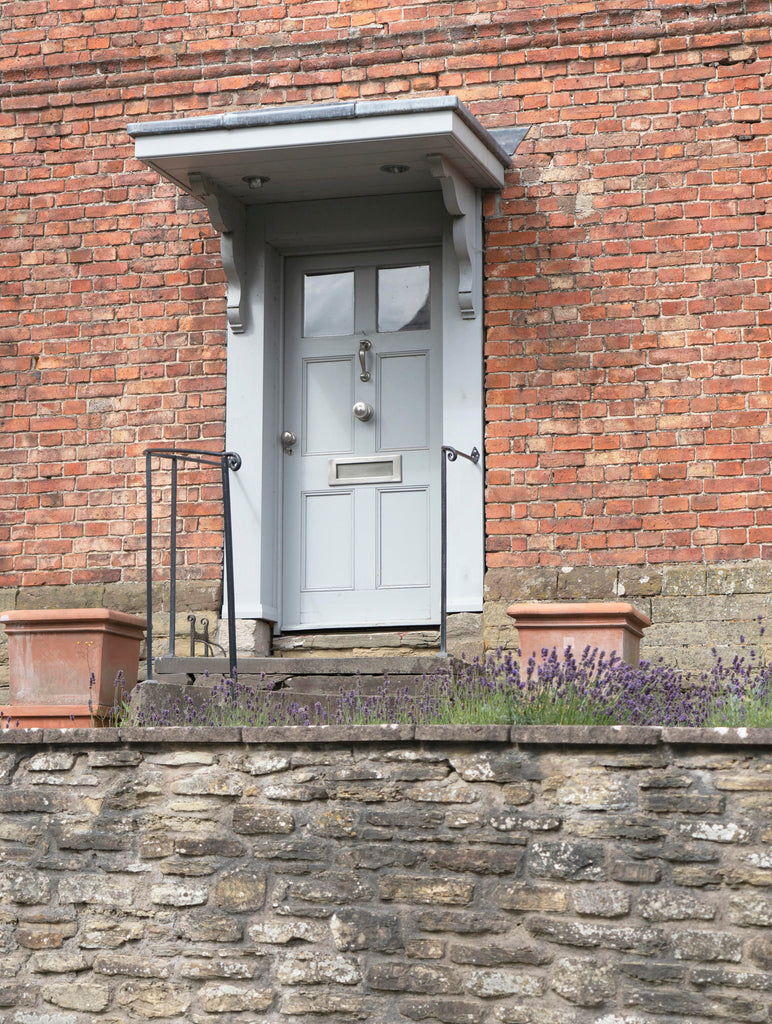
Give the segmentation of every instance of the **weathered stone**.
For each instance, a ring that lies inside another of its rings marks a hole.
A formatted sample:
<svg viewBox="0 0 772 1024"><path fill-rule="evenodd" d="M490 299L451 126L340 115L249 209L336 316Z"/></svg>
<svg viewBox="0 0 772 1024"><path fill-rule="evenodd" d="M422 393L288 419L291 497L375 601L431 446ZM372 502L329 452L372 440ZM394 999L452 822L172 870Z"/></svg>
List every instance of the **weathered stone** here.
<svg viewBox="0 0 772 1024"><path fill-rule="evenodd" d="M124 983L119 988L115 996L116 1001L119 1006L129 1007L134 1014L152 1019L183 1014L188 1010L191 1002L191 993L187 986L156 980L151 981L137 980Z"/></svg>
<svg viewBox="0 0 772 1024"><path fill-rule="evenodd" d="M117 816L100 817L99 821L75 822L70 821L58 823L54 830L57 845L60 849L113 851L129 849L132 840L128 824Z"/></svg>
<svg viewBox="0 0 772 1024"><path fill-rule="evenodd" d="M597 881L605 879L605 855L602 845L595 844L561 841L556 842L536 841L532 844L528 857L528 866L531 873L537 876L559 879Z"/></svg>
<svg viewBox="0 0 772 1024"><path fill-rule="evenodd" d="M728 902L728 914L730 922L742 926L772 927L772 897L754 893L731 896Z"/></svg>
<svg viewBox="0 0 772 1024"><path fill-rule="evenodd" d="M185 778L179 779L172 784L171 791L177 794L186 795L202 795L232 797L241 796L243 789L242 781L235 774L217 766L201 768Z"/></svg>
<svg viewBox="0 0 772 1024"><path fill-rule="evenodd" d="M51 795L38 789L31 789L15 786L11 789L0 789L0 814L23 814L27 813L44 814L50 814L60 810L61 804L58 794Z"/></svg>
<svg viewBox="0 0 772 1024"><path fill-rule="evenodd" d="M253 753L237 762L235 766L239 770L254 776L272 774L290 769L292 765L292 759L290 755L276 752L271 753Z"/></svg>
<svg viewBox="0 0 772 1024"><path fill-rule="evenodd" d="M243 923L229 914L216 913L192 914L181 920L180 927L180 934L185 939L196 942L236 942L241 939L243 932Z"/></svg>
<svg viewBox="0 0 772 1024"><path fill-rule="evenodd" d="M750 958L754 964L766 971L772 971L772 938L765 936L759 936L752 941L748 948Z"/></svg>
<svg viewBox="0 0 772 1024"><path fill-rule="evenodd" d="M16 940L20 946L30 949L38 950L57 949L61 948L65 940L76 934L78 925L73 921L47 922L42 921L20 923L16 931Z"/></svg>
<svg viewBox="0 0 772 1024"><path fill-rule="evenodd" d="M163 794L161 773L157 771L149 771L143 775L141 765L138 774L122 780L114 788L105 798L104 804L105 809L120 811L136 810L149 804L153 805L159 803L159 799Z"/></svg>
<svg viewBox="0 0 772 1024"><path fill-rule="evenodd" d="M542 965L550 962L552 958L551 954L534 946L520 947L451 945L449 952L449 956L452 962L462 964L470 964L475 966L494 967L512 964Z"/></svg>
<svg viewBox="0 0 772 1024"><path fill-rule="evenodd" d="M183 857L202 857L206 856L228 858L241 857L245 851L245 846L241 841L227 836L208 836L206 837L193 837L186 839L175 839L174 844L174 852Z"/></svg>
<svg viewBox="0 0 772 1024"><path fill-rule="evenodd" d="M489 751L471 754L459 754L449 756L450 763L465 782L485 782L508 783L521 780L522 772L523 755L512 749L504 753L496 753Z"/></svg>
<svg viewBox="0 0 772 1024"><path fill-rule="evenodd" d="M675 884L698 887L720 885L724 875L720 869L689 864L674 866L672 873L672 879Z"/></svg>
<svg viewBox="0 0 772 1024"><path fill-rule="evenodd" d="M311 953L297 953L279 960L276 967L276 977L281 984L295 985L310 984L324 984L328 983L350 985L357 984L361 979L361 973L356 963L350 959L315 952Z"/></svg>
<svg viewBox="0 0 772 1024"><path fill-rule="evenodd" d="M220 877L213 887L211 896L213 904L232 912L239 912L257 910L264 904L266 888L265 876L256 872L241 870L231 872Z"/></svg>
<svg viewBox="0 0 772 1024"><path fill-rule="evenodd" d="M474 883L462 879L444 878L431 878L387 875L380 877L378 885L380 898L386 900L399 900L409 903L435 903L457 905L464 905L470 903L474 895Z"/></svg>
<svg viewBox="0 0 772 1024"><path fill-rule="evenodd" d="M418 802L439 803L454 803L471 804L478 800L479 796L473 786L457 779L446 782L430 783L408 787L405 791L405 797Z"/></svg>
<svg viewBox="0 0 772 1024"><path fill-rule="evenodd" d="M735 971L720 967L697 967L690 972L689 977L690 982L697 986L724 986L764 992L772 992L772 975L745 971Z"/></svg>
<svg viewBox="0 0 772 1024"><path fill-rule="evenodd" d="M398 963L381 963L371 965L367 973L367 983L376 990L445 995L459 994L462 990L456 972L447 967L443 967Z"/></svg>
<svg viewBox="0 0 772 1024"><path fill-rule="evenodd" d="M416 918L419 929L431 932L442 932L446 931L458 934L484 934L489 932L500 933L507 930L508 924L506 918L487 914L457 912L442 910L432 910L419 913Z"/></svg>
<svg viewBox="0 0 772 1024"><path fill-rule="evenodd" d="M715 916L715 908L689 894L674 890L663 890L643 893L638 901L638 912L646 921L665 921L695 919L712 920Z"/></svg>
<svg viewBox="0 0 772 1024"><path fill-rule="evenodd" d="M720 794L674 793L662 792L649 792L644 795L643 805L645 810L656 813L713 814L722 814L725 808L726 798Z"/></svg>
<svg viewBox="0 0 772 1024"><path fill-rule="evenodd" d="M329 1015L334 1021L338 1018L362 1020L374 1020L375 1005L374 1001L363 996L322 991L315 991L311 993L293 992L283 995L281 1003L281 1013L288 1015Z"/></svg>
<svg viewBox="0 0 772 1024"><path fill-rule="evenodd" d="M584 1007L600 1007L616 992L613 966L608 964L598 964L593 961L568 959L563 959L556 962L552 984L552 988L563 998L572 1003Z"/></svg>
<svg viewBox="0 0 772 1024"><path fill-rule="evenodd" d="M111 976L123 975L131 977L144 978L168 978L170 974L170 967L168 962L135 955L103 953L97 955L93 963L93 969L96 973Z"/></svg>
<svg viewBox="0 0 772 1024"><path fill-rule="evenodd" d="M475 995L481 998L487 998L513 996L522 996L535 997L544 995L546 984L543 978L508 970L500 969L496 970L474 970L466 983L466 988Z"/></svg>
<svg viewBox="0 0 772 1024"><path fill-rule="evenodd" d="M41 872L11 864L5 864L0 879L0 899L21 904L30 905L46 903L50 900L51 891L50 882L46 875Z"/></svg>
<svg viewBox="0 0 772 1024"><path fill-rule="evenodd" d="M504 909L519 911L544 911L561 912L567 909L568 901L565 891L559 888L542 884L516 883L510 886L497 890L494 896L495 904Z"/></svg>
<svg viewBox="0 0 772 1024"><path fill-rule="evenodd" d="M142 752L125 749L118 749L116 750L95 750L89 751L87 762L89 768L93 769L104 768L113 768L134 767L142 762L143 756Z"/></svg>
<svg viewBox="0 0 772 1024"><path fill-rule="evenodd" d="M611 865L610 874L615 881L639 884L653 884L661 878L661 870L658 864L650 861L642 862L632 862L616 861Z"/></svg>
<svg viewBox="0 0 772 1024"><path fill-rule="evenodd" d="M209 890L206 886L189 883L162 883L150 887L150 899L153 903L178 907L194 906L206 903L209 897Z"/></svg>
<svg viewBox="0 0 772 1024"><path fill-rule="evenodd" d="M674 955L676 959L692 959L704 961L723 960L738 962L742 959L742 940L727 932L677 931L671 937Z"/></svg>
<svg viewBox="0 0 772 1024"><path fill-rule="evenodd" d="M666 941L663 933L655 929L625 927L621 928L579 922L555 921L545 918L530 918L527 923L528 930L536 936L550 939L561 944L590 948L595 947L632 951L644 955L650 955L663 947Z"/></svg>
<svg viewBox="0 0 772 1024"><path fill-rule="evenodd" d="M479 1024L486 1010L478 1004L458 999L432 999L431 1001L419 1000L402 1001L399 1005L399 1011L402 1016L412 1020L424 1020L439 1021L443 1024Z"/></svg>
<svg viewBox="0 0 772 1024"><path fill-rule="evenodd" d="M76 761L76 755L69 751L59 751L42 753L32 756L25 764L26 770L30 772L67 772L72 768Z"/></svg>
<svg viewBox="0 0 772 1024"><path fill-rule="evenodd" d="M221 978L249 980L254 977L259 965L256 962L226 958L222 956L203 958L184 958L178 963L179 976L186 978L201 979Z"/></svg>
<svg viewBox="0 0 772 1024"><path fill-rule="evenodd" d="M520 782L512 782L502 788L501 793L505 803L512 804L517 806L529 804L534 800L534 789L532 784L528 782L522 781Z"/></svg>
<svg viewBox="0 0 772 1024"><path fill-rule="evenodd" d="M110 992L108 985L76 981L72 982L52 984L44 984L41 988L41 994L44 1000L62 1008L83 1011L97 1012L105 1009L109 1002Z"/></svg>
<svg viewBox="0 0 772 1024"><path fill-rule="evenodd" d="M562 817L540 817L511 812L504 814L493 814L490 819L490 824L496 831L503 832L521 831L525 832L554 831L560 828L562 823Z"/></svg>
<svg viewBox="0 0 772 1024"><path fill-rule="evenodd" d="M574 908L577 913L583 915L612 918L624 916L630 912L630 899L628 894L622 890L612 889L583 889L575 892L573 898Z"/></svg>
<svg viewBox="0 0 772 1024"><path fill-rule="evenodd" d="M85 919L82 923L77 940L80 947L86 949L117 948L129 942L140 939L143 935L144 929L142 922L122 919L90 917Z"/></svg>
<svg viewBox="0 0 772 1024"><path fill-rule="evenodd" d="M295 830L295 822L294 817L289 811L268 807L254 805L244 802L238 804L233 810L233 831L242 834L288 834Z"/></svg>
<svg viewBox="0 0 772 1024"><path fill-rule="evenodd" d="M293 919L261 922L251 925L248 929L248 935L254 943L285 944L291 942L302 941L320 943L326 938L327 931L325 927L315 922Z"/></svg>
<svg viewBox="0 0 772 1024"><path fill-rule="evenodd" d="M399 919L392 914L380 914L375 911L345 908L335 913L330 920L330 927L336 948L342 951L365 950L373 950L381 952L393 952L403 948Z"/></svg>
<svg viewBox="0 0 772 1024"><path fill-rule="evenodd" d="M686 972L684 966L670 963L654 962L625 962L620 964L620 971L630 977L640 981L657 984L664 983L670 984L679 983L684 979Z"/></svg>
<svg viewBox="0 0 772 1024"><path fill-rule="evenodd" d="M90 965L89 961L80 952L68 950L64 951L41 951L34 954L31 961L33 970L39 973L66 973L83 971L88 969Z"/></svg>
<svg viewBox="0 0 772 1024"><path fill-rule="evenodd" d="M315 903L339 904L360 901L372 898L373 890L364 878L348 873L332 871L317 873L312 880L301 880L291 883L290 890L292 896L304 901Z"/></svg>
<svg viewBox="0 0 772 1024"><path fill-rule="evenodd" d="M446 870L488 875L498 875L515 873L523 856L522 850L509 846L503 849L490 847L483 845L463 846L438 845L423 849L427 864Z"/></svg>
<svg viewBox="0 0 772 1024"><path fill-rule="evenodd" d="M414 938L405 942L404 949L407 957L413 959L420 959L433 960L442 959L445 953L445 944L442 940L434 938Z"/></svg>
<svg viewBox="0 0 772 1024"><path fill-rule="evenodd" d="M308 825L309 831L315 834L332 838L354 837L358 835L360 814L355 808L351 808L345 805L330 802L325 809L312 817Z"/></svg>
<svg viewBox="0 0 772 1024"><path fill-rule="evenodd" d="M259 1011L268 1009L274 1001L274 991L267 989L245 988L223 983L204 986L199 993L198 997L203 1009L210 1013L219 1013L249 1011Z"/></svg>
<svg viewBox="0 0 772 1024"><path fill-rule="evenodd" d="M546 779L542 786L545 801L556 806L577 806L589 810L621 810L635 805L635 796L633 788L624 780L602 768L576 770L568 777L559 776Z"/></svg>

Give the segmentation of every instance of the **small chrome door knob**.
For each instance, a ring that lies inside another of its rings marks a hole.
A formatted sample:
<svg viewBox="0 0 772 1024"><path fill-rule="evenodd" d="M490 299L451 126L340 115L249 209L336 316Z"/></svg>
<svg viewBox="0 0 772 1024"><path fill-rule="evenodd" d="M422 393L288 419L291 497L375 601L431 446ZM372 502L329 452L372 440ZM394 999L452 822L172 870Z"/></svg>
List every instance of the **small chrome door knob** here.
<svg viewBox="0 0 772 1024"><path fill-rule="evenodd" d="M359 420L363 422L369 421L374 416L374 410L371 404L361 401L354 403L353 410L353 415Z"/></svg>
<svg viewBox="0 0 772 1024"><path fill-rule="evenodd" d="M281 433L280 438L281 443L285 450L293 448L297 441L296 433L286 430Z"/></svg>

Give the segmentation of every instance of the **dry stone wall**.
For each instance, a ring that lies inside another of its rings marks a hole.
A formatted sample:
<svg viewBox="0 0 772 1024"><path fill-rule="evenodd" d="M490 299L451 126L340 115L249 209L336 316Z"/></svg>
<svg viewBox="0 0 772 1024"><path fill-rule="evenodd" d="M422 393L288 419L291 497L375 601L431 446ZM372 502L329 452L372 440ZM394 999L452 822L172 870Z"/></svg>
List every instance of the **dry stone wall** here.
<svg viewBox="0 0 772 1024"><path fill-rule="evenodd" d="M772 1020L772 732L524 727L368 727L359 729L4 731L0 735L0 1021L6 1024L79 1024L83 1022L366 1021L387 1024L421 1021L451 1024L708 1024Z"/></svg>

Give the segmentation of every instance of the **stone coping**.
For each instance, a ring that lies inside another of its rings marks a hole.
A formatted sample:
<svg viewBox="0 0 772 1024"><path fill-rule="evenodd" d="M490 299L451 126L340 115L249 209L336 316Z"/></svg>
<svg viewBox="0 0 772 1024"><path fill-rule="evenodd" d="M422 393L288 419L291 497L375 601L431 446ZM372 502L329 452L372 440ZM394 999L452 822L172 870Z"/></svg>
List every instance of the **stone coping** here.
<svg viewBox="0 0 772 1024"><path fill-rule="evenodd" d="M627 726L493 725L394 725L325 726L213 727L187 726L53 729L49 728L9 728L0 730L0 746L27 745L45 745L198 744L242 745L265 744L310 745L340 743L352 744L431 742L447 744L462 743L510 744L526 746L639 746L654 747L658 745L772 747L772 728L708 728Z"/></svg>

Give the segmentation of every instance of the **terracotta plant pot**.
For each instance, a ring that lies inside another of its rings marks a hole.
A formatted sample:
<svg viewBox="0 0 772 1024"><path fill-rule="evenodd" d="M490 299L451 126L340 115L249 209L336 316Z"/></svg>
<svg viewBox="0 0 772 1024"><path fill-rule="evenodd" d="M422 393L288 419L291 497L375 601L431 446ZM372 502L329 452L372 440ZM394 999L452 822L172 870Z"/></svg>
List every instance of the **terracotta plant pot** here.
<svg viewBox="0 0 772 1024"><path fill-rule="evenodd" d="M608 654L614 652L628 664L637 664L640 656L640 642L645 628L651 625L651 620L627 602L605 602L583 603L547 603L512 604L506 611L513 618L519 634L519 645L523 662L532 656L541 661L543 648L549 651L555 648L559 657L569 645L575 657L579 657L586 646L604 651Z"/></svg>
<svg viewBox="0 0 772 1024"><path fill-rule="evenodd" d="M128 692L137 682L140 648L146 624L145 618L106 609L57 609L3 612L0 616L8 637L10 678L10 707L2 709L14 725L67 727L100 724L105 721L116 699L116 680L121 676L123 693Z"/></svg>

